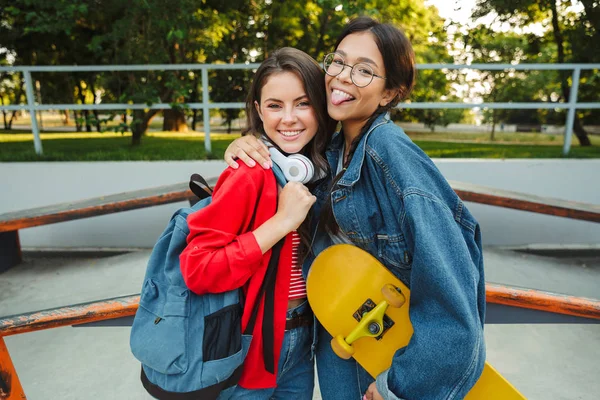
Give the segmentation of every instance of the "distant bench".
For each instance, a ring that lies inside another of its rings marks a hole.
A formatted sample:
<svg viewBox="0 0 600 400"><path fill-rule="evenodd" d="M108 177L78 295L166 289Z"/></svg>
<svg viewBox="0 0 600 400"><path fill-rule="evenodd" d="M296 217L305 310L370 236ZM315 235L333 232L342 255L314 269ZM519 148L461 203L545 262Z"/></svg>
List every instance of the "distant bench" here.
<svg viewBox="0 0 600 400"><path fill-rule="evenodd" d="M61 203L47 206L0 214L0 272L20 263L22 258L18 231L21 229L120 212L182 201L193 201L197 198L189 188L188 183L179 183L147 189L133 191L70 202ZM216 177L208 180L209 185L216 184Z"/></svg>
<svg viewBox="0 0 600 400"><path fill-rule="evenodd" d="M70 202L0 214L0 273L21 262L21 250L18 233L19 229L45 225L124 211L188 200L192 201L196 198L186 183L175 184ZM460 182L450 181L451 186L463 200L484 204L594 222L600 222L600 205L595 205L542 197ZM212 187L216 182L216 177L207 181Z"/></svg>

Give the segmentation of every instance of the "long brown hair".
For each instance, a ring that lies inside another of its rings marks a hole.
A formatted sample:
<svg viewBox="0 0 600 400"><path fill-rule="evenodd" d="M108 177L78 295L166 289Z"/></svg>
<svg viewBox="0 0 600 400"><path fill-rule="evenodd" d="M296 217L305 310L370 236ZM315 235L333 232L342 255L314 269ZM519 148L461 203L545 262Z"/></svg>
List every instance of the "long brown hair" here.
<svg viewBox="0 0 600 400"><path fill-rule="evenodd" d="M416 66L413 48L409 40L401 30L390 24L381 23L369 17L358 17L347 24L342 32L338 37L335 47L337 49L342 40L350 34L368 31L372 33L376 44L383 58L386 75L385 88L399 91L394 99L384 106L379 106L362 128L359 135L351 143L347 159L344 161L342 170L334 178L329 188L328 200L324 204L320 219L320 225L330 232L335 234L340 230L334 217L331 202L331 194L351 161L359 142L378 116L389 111L401 101L407 98L413 89L416 77Z"/></svg>
<svg viewBox="0 0 600 400"><path fill-rule="evenodd" d="M315 174L320 174L320 171L328 172L329 167L324 154L335 127L336 122L330 118L327 112L327 104L324 73L321 67L312 57L300 50L288 46L275 51L261 63L254 76L252 84L246 100L246 128L242 133L243 135L250 134L257 136L266 135L262 121L255 106L255 102L261 103L261 93L263 88L270 76L283 72L291 72L299 78L315 114L318 124L318 131L308 144L302 149L301 153L309 158L315 166ZM298 260L303 261L309 246L311 212L298 229L298 233L301 239L301 243ZM307 187L312 190L316 182L307 184Z"/></svg>

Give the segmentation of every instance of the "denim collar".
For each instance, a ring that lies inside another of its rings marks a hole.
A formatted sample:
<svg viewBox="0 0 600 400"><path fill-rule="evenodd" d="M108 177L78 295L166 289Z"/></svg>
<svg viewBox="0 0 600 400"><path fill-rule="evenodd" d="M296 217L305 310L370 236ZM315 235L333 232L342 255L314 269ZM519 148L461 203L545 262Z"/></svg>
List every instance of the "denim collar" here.
<svg viewBox="0 0 600 400"><path fill-rule="evenodd" d="M337 183L339 186L352 186L359 180L366 152L366 142L371 132L377 127L390 122L390 117L389 113L383 113L382 115L378 116L372 124L367 132L361 139L355 151L350 164L342 177ZM340 130L334 134L332 138L329 146L326 152L327 158L334 172L336 170L339 152L343 145L344 141L343 135Z"/></svg>

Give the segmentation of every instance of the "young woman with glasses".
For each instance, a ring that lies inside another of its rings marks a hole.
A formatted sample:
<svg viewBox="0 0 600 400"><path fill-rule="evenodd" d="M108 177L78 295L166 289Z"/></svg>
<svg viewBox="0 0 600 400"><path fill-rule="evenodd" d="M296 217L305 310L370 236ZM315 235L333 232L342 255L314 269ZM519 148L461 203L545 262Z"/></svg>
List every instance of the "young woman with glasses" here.
<svg viewBox="0 0 600 400"><path fill-rule="evenodd" d="M411 288L410 316L414 331L410 344L396 352L390 369L373 378L353 360L343 360L335 355L330 346L331 336L320 326L316 348L317 367L323 399L419 399L459 399L464 397L480 376L485 360L483 328L485 307L485 287L480 230L477 222L430 159L389 117L389 111L408 96L414 85L416 70L412 46L404 34L395 27L362 17L348 23L338 40L334 52L324 58L327 109L330 116L341 123L341 131L334 135L326 151L330 172L312 191L317 198L311 226L314 231L310 250L304 260L303 273L305 277L315 256L332 244L349 243L360 247L379 259L391 271ZM235 156L251 166L255 160L264 165L270 163L258 141L242 137L229 146L225 158L230 166L236 167Z"/></svg>

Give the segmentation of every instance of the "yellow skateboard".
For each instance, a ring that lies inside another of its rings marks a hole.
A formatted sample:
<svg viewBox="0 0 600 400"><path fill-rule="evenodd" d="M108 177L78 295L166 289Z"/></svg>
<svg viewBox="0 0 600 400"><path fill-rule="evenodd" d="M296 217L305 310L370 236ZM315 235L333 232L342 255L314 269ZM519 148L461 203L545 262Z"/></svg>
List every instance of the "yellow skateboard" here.
<svg viewBox="0 0 600 400"><path fill-rule="evenodd" d="M345 359L352 357L374 377L391 366L393 356L396 350L407 345L413 332L408 310L410 291L403 283L386 269L378 260L362 249L348 244L341 244L329 247L318 255L312 265L307 278L307 293L309 302L317 318L333 338L331 344L335 353ZM526 398L491 366L486 362L482 375L475 385L465 398L472 400L520 400Z"/></svg>

